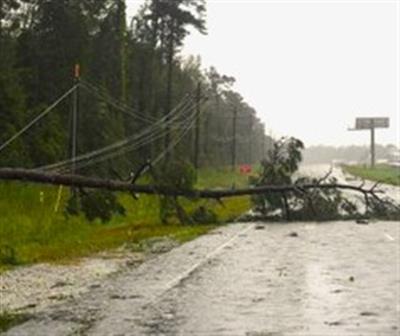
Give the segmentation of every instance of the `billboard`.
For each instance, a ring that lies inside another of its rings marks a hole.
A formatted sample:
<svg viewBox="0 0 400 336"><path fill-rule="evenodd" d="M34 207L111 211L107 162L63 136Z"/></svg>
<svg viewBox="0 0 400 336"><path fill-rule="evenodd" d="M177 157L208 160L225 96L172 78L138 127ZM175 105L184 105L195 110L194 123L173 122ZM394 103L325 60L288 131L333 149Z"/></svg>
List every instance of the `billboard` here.
<svg viewBox="0 0 400 336"><path fill-rule="evenodd" d="M364 117L362 118L356 118L356 124L355 129L357 130L361 130L375 128L388 128L389 126L389 118L385 117Z"/></svg>

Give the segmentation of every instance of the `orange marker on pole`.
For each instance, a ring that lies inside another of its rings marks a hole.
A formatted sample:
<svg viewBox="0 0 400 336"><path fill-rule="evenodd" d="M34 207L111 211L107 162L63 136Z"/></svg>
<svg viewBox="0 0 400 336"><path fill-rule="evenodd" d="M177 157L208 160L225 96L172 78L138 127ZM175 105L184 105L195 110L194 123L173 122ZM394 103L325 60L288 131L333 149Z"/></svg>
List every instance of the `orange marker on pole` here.
<svg viewBox="0 0 400 336"><path fill-rule="evenodd" d="M75 79L79 79L80 77L80 64L75 64L74 73L74 75Z"/></svg>

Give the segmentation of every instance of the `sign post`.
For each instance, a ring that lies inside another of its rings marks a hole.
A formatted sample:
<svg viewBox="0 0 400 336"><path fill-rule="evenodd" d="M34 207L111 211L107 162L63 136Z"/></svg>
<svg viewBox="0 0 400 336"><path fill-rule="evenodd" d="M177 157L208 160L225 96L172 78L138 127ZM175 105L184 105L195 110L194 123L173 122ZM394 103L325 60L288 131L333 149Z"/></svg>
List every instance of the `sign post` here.
<svg viewBox="0 0 400 336"><path fill-rule="evenodd" d="M389 118L385 117L364 117L362 118L356 118L356 123L355 128L350 130L370 130L371 134L371 168L375 168L375 129L378 128L389 128L390 125Z"/></svg>

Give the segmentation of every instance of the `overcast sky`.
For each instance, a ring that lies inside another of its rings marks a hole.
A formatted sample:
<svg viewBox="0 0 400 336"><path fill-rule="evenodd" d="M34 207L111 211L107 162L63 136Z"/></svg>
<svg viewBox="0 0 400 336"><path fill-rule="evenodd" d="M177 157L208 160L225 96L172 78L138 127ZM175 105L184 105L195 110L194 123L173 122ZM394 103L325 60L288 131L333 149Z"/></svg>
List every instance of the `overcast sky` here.
<svg viewBox="0 0 400 336"><path fill-rule="evenodd" d="M386 116L391 118L391 128L377 131L377 142L384 144L400 142L400 0L378 0L374 1L350 0L277 1L261 0L207 0L207 19L208 35L204 36L194 33L187 38L183 54L201 55L203 67L215 66L220 73L234 76L237 80L235 88L257 111L259 117L265 122L267 130L275 136L287 135L299 137L308 145L324 144L331 145L369 144L369 131L348 132L347 128L353 126L355 117ZM129 16L133 15L143 0L127 0Z"/></svg>

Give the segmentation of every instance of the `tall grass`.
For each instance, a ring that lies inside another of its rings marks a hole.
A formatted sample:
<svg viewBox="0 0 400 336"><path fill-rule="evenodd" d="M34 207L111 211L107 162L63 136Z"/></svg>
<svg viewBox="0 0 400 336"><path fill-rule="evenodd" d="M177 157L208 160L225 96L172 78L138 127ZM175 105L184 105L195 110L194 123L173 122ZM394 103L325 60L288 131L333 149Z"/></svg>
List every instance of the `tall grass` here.
<svg viewBox="0 0 400 336"><path fill-rule="evenodd" d="M56 187L42 186L13 182L5 182L0 184L0 250L2 251L0 255L0 263L6 259L12 262L19 263L33 261L38 257L33 251L42 246L48 246L56 244L62 244L66 242L79 242L87 237L93 226L82 216L66 217L63 212L66 201L70 195L67 189L61 190L58 209L55 209L57 202L60 189Z"/></svg>
<svg viewBox="0 0 400 336"><path fill-rule="evenodd" d="M351 174L368 180L377 181L389 184L400 186L400 167L394 167L386 165L378 165L374 168L363 166L344 166L344 169Z"/></svg>
<svg viewBox="0 0 400 336"><path fill-rule="evenodd" d="M66 203L70 195L69 188L16 182L0 182L0 268L12 265L48 261L68 261L72 258L89 255L95 252L119 246L125 243L135 242L155 236L169 236L183 242L204 233L214 227L216 223L209 225L196 226L182 225L176 220L167 225L161 224L159 218L159 197L150 195L140 195L138 201L126 193L117 194L126 211L126 216L115 215L106 225L98 220L90 222L82 215L76 216L67 216L65 212ZM250 209L250 197L239 197L225 200L223 205L215 201L203 200L191 201L182 199L182 203L187 211L191 211L201 205L206 206L217 214L220 222L229 221ZM225 170L219 171L208 170L199 172L199 187L220 187L231 186L233 182L238 186L243 186L248 178Z"/></svg>
<svg viewBox="0 0 400 336"><path fill-rule="evenodd" d="M199 171L198 177L197 188L209 188L211 187L216 188L229 188L233 187L238 188L248 185L248 175L241 174L237 171L232 172L231 167L226 167L218 169L203 169Z"/></svg>

